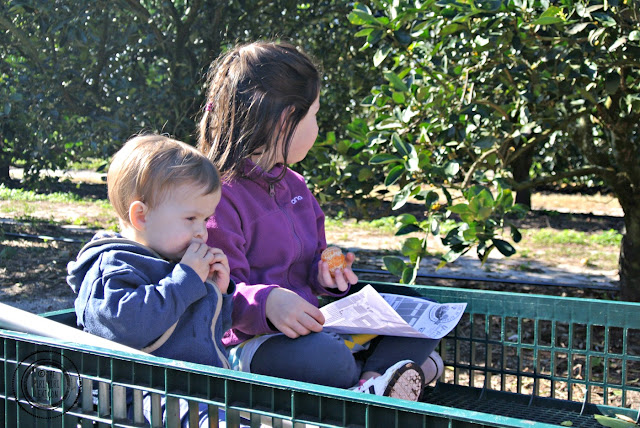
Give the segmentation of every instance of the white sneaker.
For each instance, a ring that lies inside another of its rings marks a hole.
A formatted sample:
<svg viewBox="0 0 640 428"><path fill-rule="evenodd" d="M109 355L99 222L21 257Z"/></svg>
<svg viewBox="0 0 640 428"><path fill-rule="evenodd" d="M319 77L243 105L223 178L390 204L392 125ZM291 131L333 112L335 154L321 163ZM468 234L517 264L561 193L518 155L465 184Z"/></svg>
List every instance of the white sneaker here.
<svg viewBox="0 0 640 428"><path fill-rule="evenodd" d="M352 390L365 393L391 397L414 401L418 401L422 392L424 385L424 375L422 370L419 365L410 360L403 360L388 368L383 375L369 379L361 385L352 388Z"/></svg>

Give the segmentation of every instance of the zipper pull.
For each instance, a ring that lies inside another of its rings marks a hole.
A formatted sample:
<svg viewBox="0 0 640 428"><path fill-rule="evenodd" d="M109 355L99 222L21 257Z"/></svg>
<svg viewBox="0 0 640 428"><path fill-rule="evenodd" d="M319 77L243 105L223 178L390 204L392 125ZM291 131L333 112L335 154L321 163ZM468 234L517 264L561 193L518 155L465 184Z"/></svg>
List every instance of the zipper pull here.
<svg viewBox="0 0 640 428"><path fill-rule="evenodd" d="M269 185L269 193L271 197L275 198L275 190L274 185L275 184L271 183Z"/></svg>

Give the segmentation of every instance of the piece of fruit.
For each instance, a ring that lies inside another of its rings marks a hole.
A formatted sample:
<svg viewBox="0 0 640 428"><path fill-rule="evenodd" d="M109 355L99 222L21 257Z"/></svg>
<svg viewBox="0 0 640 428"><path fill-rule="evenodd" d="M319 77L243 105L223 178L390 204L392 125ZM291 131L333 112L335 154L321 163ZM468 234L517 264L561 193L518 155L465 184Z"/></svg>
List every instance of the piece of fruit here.
<svg viewBox="0 0 640 428"><path fill-rule="evenodd" d="M343 269L346 267L346 263L345 258L340 248L333 246L328 247L322 252L321 259L328 264L330 273L333 276L336 269Z"/></svg>

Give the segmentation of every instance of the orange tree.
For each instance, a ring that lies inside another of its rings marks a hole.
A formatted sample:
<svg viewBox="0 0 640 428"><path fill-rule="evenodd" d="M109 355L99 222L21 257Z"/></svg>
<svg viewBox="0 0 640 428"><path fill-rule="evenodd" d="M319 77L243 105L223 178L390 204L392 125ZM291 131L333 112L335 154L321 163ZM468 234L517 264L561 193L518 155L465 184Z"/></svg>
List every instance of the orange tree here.
<svg viewBox="0 0 640 428"><path fill-rule="evenodd" d="M154 0L85 1L81 0L32 1L8 0L0 2L0 183L8 181L10 166L22 166L32 184L42 185L39 171L46 169L62 169L71 161L88 157L107 158L132 134L143 129L168 133L191 143L203 98L201 92L207 68L212 60L234 43L269 38L281 38L300 46L318 59L324 72L323 107L319 115L320 122L337 130L351 120L348 108L351 100L362 96L371 87L367 76L377 74L370 66L358 68L358 59L365 54L352 47L353 36L347 23L338 24L352 9L352 5L340 0L303 3L286 0L266 1L258 0L218 0L214 1Z"/></svg>
<svg viewBox="0 0 640 428"><path fill-rule="evenodd" d="M358 121L360 132L352 142L362 144L361 155L388 186L395 185L394 207L399 208L411 197L424 199L428 221L419 221L411 216L401 216L398 234L421 231L423 238L409 238L402 249L408 259L386 258L387 268L409 282L414 278L421 257L427 254L427 236L438 233L441 220L455 212L462 220L442 240L450 248L442 262L452 261L475 246L482 260L495 248L508 257L515 251L509 241L519 241L520 234L509 222L509 213L521 212L511 193L567 178L596 177L613 189L625 213L625 230L620 253L620 274L622 297L631 300L640 300L640 129L640 15L637 0L588 1L486 0L376 1L355 6L349 17L371 58L384 79L362 103L371 113L367 122ZM547 169L528 174L532 158L544 156L561 159L572 153L572 162L555 162ZM440 208L437 194L424 190L427 185L440 187L447 197L446 209ZM452 187L462 191L463 199L450 198Z"/></svg>

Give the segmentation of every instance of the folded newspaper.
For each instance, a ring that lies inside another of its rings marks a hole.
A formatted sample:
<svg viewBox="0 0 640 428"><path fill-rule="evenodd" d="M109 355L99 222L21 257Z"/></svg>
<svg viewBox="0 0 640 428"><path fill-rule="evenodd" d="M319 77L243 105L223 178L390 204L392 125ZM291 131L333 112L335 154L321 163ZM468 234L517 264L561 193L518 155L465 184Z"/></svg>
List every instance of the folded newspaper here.
<svg viewBox="0 0 640 428"><path fill-rule="evenodd" d="M463 314L467 303L452 303L440 304L426 299L385 293L378 293L371 285L367 285L361 291L345 297L322 307L321 311L325 317L324 330L347 334L369 334L414 337L423 337L435 339L440 339L449 333L458 323Z"/></svg>

